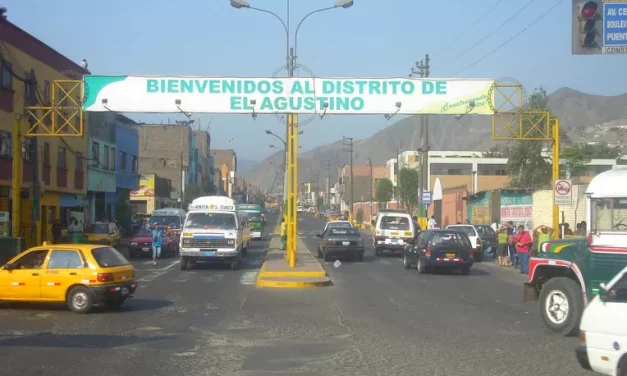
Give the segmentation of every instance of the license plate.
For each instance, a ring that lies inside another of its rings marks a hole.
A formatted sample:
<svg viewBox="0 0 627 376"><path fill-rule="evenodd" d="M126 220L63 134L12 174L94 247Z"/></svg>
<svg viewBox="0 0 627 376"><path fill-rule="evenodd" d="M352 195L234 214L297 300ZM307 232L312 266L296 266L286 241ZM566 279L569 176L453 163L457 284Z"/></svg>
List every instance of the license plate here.
<svg viewBox="0 0 627 376"><path fill-rule="evenodd" d="M121 290L121 294L124 295L128 295L129 293L129 292L128 288L124 287Z"/></svg>
<svg viewBox="0 0 627 376"><path fill-rule="evenodd" d="M455 258L456 254L452 253L446 253L446 258Z"/></svg>
<svg viewBox="0 0 627 376"><path fill-rule="evenodd" d="M397 235L400 233L396 232L391 232L391 235Z"/></svg>
<svg viewBox="0 0 627 376"><path fill-rule="evenodd" d="M210 256L214 256L216 252L214 251L201 251L203 256L207 256L206 257Z"/></svg>
<svg viewBox="0 0 627 376"><path fill-rule="evenodd" d="M342 242L343 245L346 246L350 245L350 242Z"/></svg>
<svg viewBox="0 0 627 376"><path fill-rule="evenodd" d="M150 251L150 248L142 248L142 251L146 252Z"/></svg>
<svg viewBox="0 0 627 376"><path fill-rule="evenodd" d="M391 239L389 240L393 243L397 243L398 241L398 239Z"/></svg>

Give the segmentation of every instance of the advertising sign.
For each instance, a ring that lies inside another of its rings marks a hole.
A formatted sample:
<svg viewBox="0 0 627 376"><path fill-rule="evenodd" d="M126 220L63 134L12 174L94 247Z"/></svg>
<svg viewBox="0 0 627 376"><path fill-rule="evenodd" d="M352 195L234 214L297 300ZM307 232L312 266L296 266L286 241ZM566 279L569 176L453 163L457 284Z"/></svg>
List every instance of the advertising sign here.
<svg viewBox="0 0 627 376"><path fill-rule="evenodd" d="M138 189L130 192L131 197L155 197L155 174L141 174L140 177Z"/></svg>
<svg viewBox="0 0 627 376"><path fill-rule="evenodd" d="M161 77L139 76L84 76L85 100L83 106L83 111L108 112L178 113L182 111L186 113L265 114L287 113L318 114L445 114L451 115L472 114L493 114L488 98L495 80L487 79L457 79L357 78L245 78L223 77Z"/></svg>

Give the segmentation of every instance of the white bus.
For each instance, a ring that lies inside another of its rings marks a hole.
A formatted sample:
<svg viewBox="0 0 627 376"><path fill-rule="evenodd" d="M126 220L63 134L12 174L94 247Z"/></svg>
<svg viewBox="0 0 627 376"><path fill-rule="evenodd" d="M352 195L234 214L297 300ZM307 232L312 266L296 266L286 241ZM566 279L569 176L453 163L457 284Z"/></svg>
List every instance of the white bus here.
<svg viewBox="0 0 627 376"><path fill-rule="evenodd" d="M180 264L181 270L187 270L200 261L208 261L221 260L229 262L233 270L238 269L243 255L247 250L250 239L250 230L245 218L238 215L237 203L232 199L224 196L206 196L195 199L189 206L180 242Z"/></svg>

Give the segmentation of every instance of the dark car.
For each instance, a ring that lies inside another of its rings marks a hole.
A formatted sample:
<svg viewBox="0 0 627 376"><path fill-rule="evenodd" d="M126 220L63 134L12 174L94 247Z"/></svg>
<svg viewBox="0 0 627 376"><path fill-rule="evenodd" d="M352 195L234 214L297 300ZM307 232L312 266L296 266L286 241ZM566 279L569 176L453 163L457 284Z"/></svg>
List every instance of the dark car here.
<svg viewBox="0 0 627 376"><path fill-rule="evenodd" d="M435 268L446 268L459 269L463 275L468 275L471 267L474 261L471 242L466 234L458 231L440 229L423 231L415 238L413 243L405 247L403 265L408 269L415 265L419 273L423 274Z"/></svg>
<svg viewBox="0 0 627 376"><path fill-rule="evenodd" d="M495 253L497 245L497 235L491 226L487 225L474 225L481 241L482 246L482 250L485 254L485 251L490 251L490 253Z"/></svg>
<svg viewBox="0 0 627 376"><path fill-rule="evenodd" d="M135 237L131 241L130 245L128 246L129 258L138 258L144 256L148 256L152 257L152 242L151 231L141 227ZM164 230L161 254L164 255L175 255L178 251L178 236L172 231L168 232Z"/></svg>
<svg viewBox="0 0 627 376"><path fill-rule="evenodd" d="M324 261L329 261L331 257L340 258L347 256L356 261L363 261L364 251L364 243L360 232L358 229L350 227L328 227L323 234L319 234L316 236L320 238L318 249L318 258L324 258Z"/></svg>

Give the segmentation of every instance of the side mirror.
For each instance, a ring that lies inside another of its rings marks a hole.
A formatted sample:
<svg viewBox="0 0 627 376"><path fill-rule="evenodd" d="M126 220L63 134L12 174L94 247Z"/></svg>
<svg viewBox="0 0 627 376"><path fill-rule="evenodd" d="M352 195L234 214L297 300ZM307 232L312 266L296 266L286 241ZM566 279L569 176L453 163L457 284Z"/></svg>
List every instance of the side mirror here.
<svg viewBox="0 0 627 376"><path fill-rule="evenodd" d="M608 298L610 295L609 291L607 290L607 286L605 283L601 283L599 286L599 297L601 301L605 302L609 299Z"/></svg>
<svg viewBox="0 0 627 376"><path fill-rule="evenodd" d="M4 270L12 270L13 268L14 267L10 264L8 263L2 266L3 271Z"/></svg>

